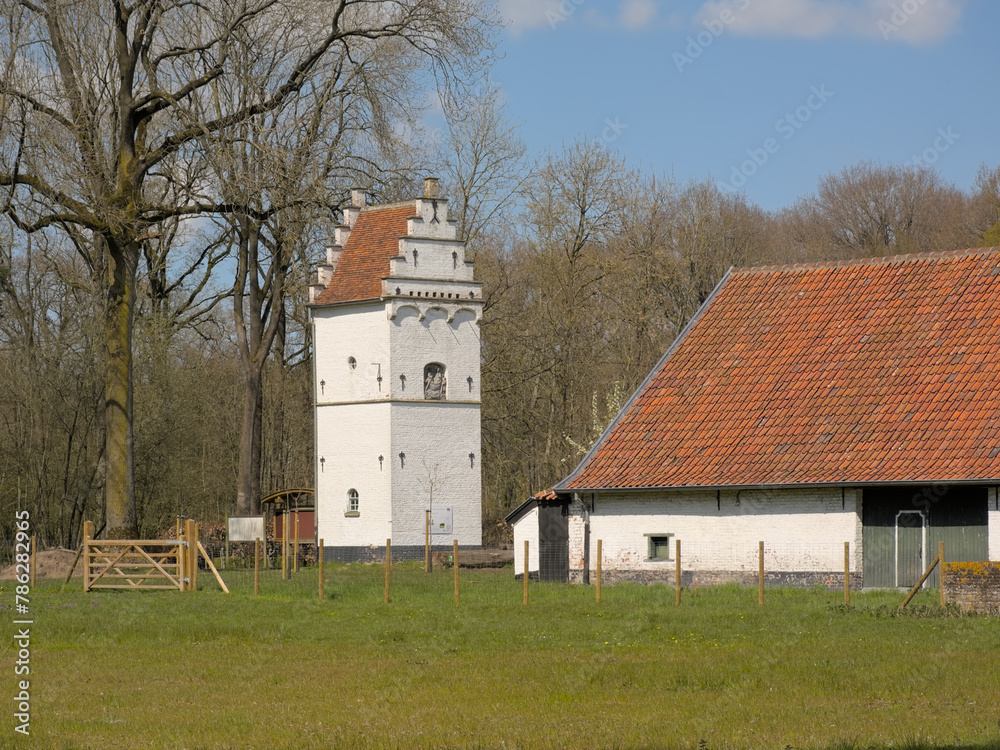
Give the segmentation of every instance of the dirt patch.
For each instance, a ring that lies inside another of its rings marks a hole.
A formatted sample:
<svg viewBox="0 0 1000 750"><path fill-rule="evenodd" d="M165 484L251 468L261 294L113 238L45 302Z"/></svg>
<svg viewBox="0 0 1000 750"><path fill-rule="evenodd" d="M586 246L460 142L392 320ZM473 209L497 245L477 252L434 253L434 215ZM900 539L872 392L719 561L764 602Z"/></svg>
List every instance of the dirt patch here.
<svg viewBox="0 0 1000 750"><path fill-rule="evenodd" d="M514 562L514 550L490 549L482 550L459 550L458 558L459 568L501 568ZM432 556L434 565L444 567L451 567L451 552L435 551Z"/></svg>
<svg viewBox="0 0 1000 750"><path fill-rule="evenodd" d="M76 555L76 551L60 548L54 548L37 552L35 562L35 574L36 580L43 579L65 579L70 570ZM0 580L14 580L16 575L16 564L12 564L0 571ZM74 572L74 577L83 577L83 564L78 563Z"/></svg>

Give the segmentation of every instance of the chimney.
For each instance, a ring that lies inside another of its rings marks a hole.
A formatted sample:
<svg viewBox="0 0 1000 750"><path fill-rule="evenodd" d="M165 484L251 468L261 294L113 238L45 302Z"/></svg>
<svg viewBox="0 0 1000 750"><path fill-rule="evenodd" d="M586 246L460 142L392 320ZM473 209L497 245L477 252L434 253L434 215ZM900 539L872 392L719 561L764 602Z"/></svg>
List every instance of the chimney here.
<svg viewBox="0 0 1000 750"><path fill-rule="evenodd" d="M437 199L439 196L439 179L436 177L426 177L424 181L424 197L430 199Z"/></svg>
<svg viewBox="0 0 1000 750"><path fill-rule="evenodd" d="M366 205L366 194L364 189L360 188L351 188L351 204L343 208L344 225L348 227L353 227L361 211Z"/></svg>

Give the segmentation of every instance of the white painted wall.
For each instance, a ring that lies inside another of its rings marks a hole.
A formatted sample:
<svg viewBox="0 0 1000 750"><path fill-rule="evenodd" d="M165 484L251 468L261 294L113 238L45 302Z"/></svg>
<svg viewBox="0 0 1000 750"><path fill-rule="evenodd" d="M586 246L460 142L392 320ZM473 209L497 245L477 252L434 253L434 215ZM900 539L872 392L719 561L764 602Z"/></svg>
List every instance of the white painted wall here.
<svg viewBox="0 0 1000 750"><path fill-rule="evenodd" d="M597 494L590 516L591 569L595 568L597 539L602 540L605 569L669 572L675 563L648 560L648 534L671 534L671 559L677 538L682 542L682 567L689 571L757 571L758 541L765 541L765 568L774 572L819 572L843 570L843 542L852 542L851 570L861 570L861 526L857 492L845 491L842 501L841 489L741 491L737 505L737 491L722 491L720 508L714 491Z"/></svg>
<svg viewBox="0 0 1000 750"><path fill-rule="evenodd" d="M390 332L387 325L384 303L377 301L369 304L335 306L314 308L313 313L315 339L315 397L318 404L365 400L383 400L389 397L389 385L391 381ZM356 368L352 370L347 362L351 356L356 360ZM377 378L380 368L383 380L380 388Z"/></svg>
<svg viewBox="0 0 1000 750"><path fill-rule="evenodd" d="M1000 561L1000 507L998 507L998 491L996 487L989 487L988 492L988 548L989 560L994 561Z"/></svg>
<svg viewBox="0 0 1000 750"><path fill-rule="evenodd" d="M391 417L391 404L384 402L332 405L321 405L316 408L317 430L316 482L317 523L318 535L329 546L383 545L392 534L391 487L392 468L390 431ZM345 517L348 506L348 489L358 490L360 515L356 518ZM380 454L385 458L381 466L377 459Z"/></svg>
<svg viewBox="0 0 1000 750"><path fill-rule="evenodd" d="M513 531L514 539L514 570L515 576L523 574L524 570L524 541L529 541L529 572L537 572L539 568L538 541L539 527L538 508L535 507L520 518L514 525Z"/></svg>
<svg viewBox="0 0 1000 750"><path fill-rule="evenodd" d="M452 507L453 533L447 536L435 535L432 541L438 544L449 544L457 538L460 545L482 545L480 410L478 403L453 403L445 401L392 402L391 458L393 463L392 481L393 511L392 515L393 543L403 545L422 545L424 541L424 512L433 498L433 507ZM400 459L399 453L405 453L405 459Z"/></svg>
<svg viewBox="0 0 1000 750"><path fill-rule="evenodd" d="M480 402L480 332L473 312L466 310L455 310L452 322L447 321L448 313L445 309L435 308L427 311L424 320L420 320L417 310L411 307L403 307L391 322L392 379L389 385L392 399L423 400L423 374L425 365L434 362L444 364L446 369L448 400ZM400 375L406 375L405 390ZM471 376L472 382L471 389L468 380Z"/></svg>

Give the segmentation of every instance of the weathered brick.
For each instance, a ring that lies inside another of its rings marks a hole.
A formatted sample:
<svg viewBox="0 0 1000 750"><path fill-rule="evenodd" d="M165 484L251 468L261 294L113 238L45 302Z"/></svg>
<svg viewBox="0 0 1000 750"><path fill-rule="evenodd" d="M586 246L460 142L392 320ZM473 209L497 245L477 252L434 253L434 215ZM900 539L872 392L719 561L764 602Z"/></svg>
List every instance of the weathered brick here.
<svg viewBox="0 0 1000 750"><path fill-rule="evenodd" d="M944 564L943 576L946 602L957 604L964 610L969 610L1000 613L1000 562L956 562Z"/></svg>

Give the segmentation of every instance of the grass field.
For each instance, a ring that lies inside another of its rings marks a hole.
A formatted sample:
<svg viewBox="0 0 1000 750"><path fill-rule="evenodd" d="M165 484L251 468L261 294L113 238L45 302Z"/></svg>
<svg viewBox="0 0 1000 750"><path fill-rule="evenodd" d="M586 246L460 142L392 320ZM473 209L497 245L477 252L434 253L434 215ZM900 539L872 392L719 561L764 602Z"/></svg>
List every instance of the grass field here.
<svg viewBox="0 0 1000 750"><path fill-rule="evenodd" d="M838 591L769 589L765 608L757 607L757 589L726 586L685 591L684 604L676 608L672 588L626 585L607 587L598 606L591 587L533 584L528 607L511 573L463 573L462 602L454 605L450 570L427 575L406 565L394 568L392 603L382 603L382 569L375 566L328 566L325 602L315 597L315 571L304 572L288 584L269 574L260 597L250 596L247 574L227 574L235 592L227 597L202 573L200 592L82 592L78 580L63 594L57 584L43 583L31 593L31 733L27 740L15 735L9 708L0 747L67 748L653 748L1000 748L1000 620L939 611L934 592L921 592L902 617L895 613L902 596L898 591L855 593L848 609ZM14 645L8 637L1 660L11 700L14 696ZM14 619L12 583L4 582L1 597L8 623Z"/></svg>

